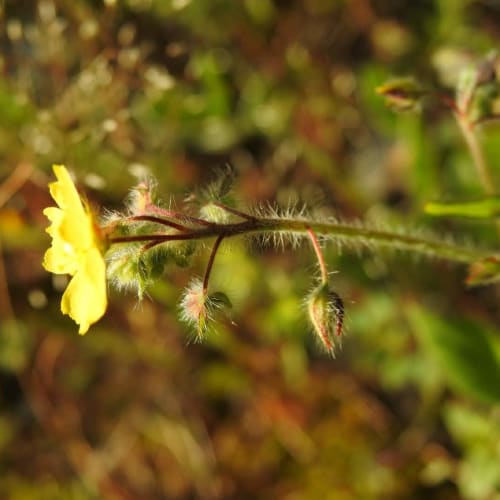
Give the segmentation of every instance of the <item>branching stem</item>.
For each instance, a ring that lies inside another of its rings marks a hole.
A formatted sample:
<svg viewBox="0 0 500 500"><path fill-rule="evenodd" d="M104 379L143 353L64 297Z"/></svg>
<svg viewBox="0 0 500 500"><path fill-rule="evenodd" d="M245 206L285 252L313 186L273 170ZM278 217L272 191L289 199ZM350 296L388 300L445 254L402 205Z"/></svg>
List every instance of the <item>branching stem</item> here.
<svg viewBox="0 0 500 500"><path fill-rule="evenodd" d="M451 110L455 118L473 161L475 167L482 186L485 192L489 195L495 194L495 188L492 176L483 151L480 145L476 131L476 126L480 121L472 121L469 117L468 113L471 103L471 95L467 101L459 106L454 98L444 94L431 92L429 95L433 95L445 106Z"/></svg>
<svg viewBox="0 0 500 500"><path fill-rule="evenodd" d="M333 221L318 221L299 218L272 218L262 217L235 223L217 224L197 229L192 229L175 234L154 233L156 234L110 237L109 243L146 242L148 248L171 241L178 241L199 240L216 237L226 238L250 234L287 233L291 235L305 235L312 231L317 235L321 235L344 243L361 246L374 246L404 250L416 253L425 254L455 262L470 263L484 258L494 253L481 249L466 247L443 241L397 233Z"/></svg>

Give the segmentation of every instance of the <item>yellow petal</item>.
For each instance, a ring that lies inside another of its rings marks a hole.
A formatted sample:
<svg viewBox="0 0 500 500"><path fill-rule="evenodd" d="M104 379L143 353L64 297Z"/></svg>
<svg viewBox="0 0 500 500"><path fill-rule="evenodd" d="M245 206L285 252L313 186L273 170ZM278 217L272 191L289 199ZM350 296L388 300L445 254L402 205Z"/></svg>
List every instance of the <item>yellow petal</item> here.
<svg viewBox="0 0 500 500"><path fill-rule="evenodd" d="M79 263L78 270L70 282L62 298L61 305L61 310L64 314L68 314L76 323L80 325L79 333L83 334L87 332L90 325L99 320L105 312L107 305L106 282L106 276L104 260L98 249L94 248L84 254Z"/></svg>
<svg viewBox="0 0 500 500"><path fill-rule="evenodd" d="M69 274L73 276L78 271L78 261L76 257L65 248L64 243L53 241L52 245L46 252L42 264L46 270L55 274Z"/></svg>
<svg viewBox="0 0 500 500"><path fill-rule="evenodd" d="M63 210L55 207L49 207L42 212L53 222L46 230L52 237L52 246L46 252L42 263L45 269L56 274L69 274L74 275L77 269L77 258L76 251L73 245L62 237L60 228L65 216Z"/></svg>
<svg viewBox="0 0 500 500"><path fill-rule="evenodd" d="M82 249L87 248L93 244L94 234L91 214L86 211L74 184L66 168L61 165L54 165L53 168L57 181L49 184L50 193L62 211L63 216L58 216L48 208L45 213L54 224L47 229L50 235L55 236L51 231L57 232L58 235L66 241L71 243L77 249Z"/></svg>
<svg viewBox="0 0 500 500"><path fill-rule="evenodd" d="M69 274L73 276L62 298L61 305L62 312L69 315L80 326L79 333L86 333L90 325L102 317L107 307L105 262L101 251L105 246L99 234L99 228L95 225L92 214L82 202L70 176L65 167L61 165L54 165L53 168L57 181L49 184L51 194L58 206L46 208L44 213L52 224L45 230L52 238L52 245L45 253L43 265L48 271L59 274Z"/></svg>

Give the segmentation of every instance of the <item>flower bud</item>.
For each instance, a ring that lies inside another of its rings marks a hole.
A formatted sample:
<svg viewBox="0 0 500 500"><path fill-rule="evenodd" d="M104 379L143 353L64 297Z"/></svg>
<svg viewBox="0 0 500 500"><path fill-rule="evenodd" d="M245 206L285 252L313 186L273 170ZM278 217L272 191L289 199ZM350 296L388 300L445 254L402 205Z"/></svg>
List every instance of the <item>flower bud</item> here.
<svg viewBox="0 0 500 500"><path fill-rule="evenodd" d="M208 221L213 222L219 224L223 224L228 223L230 219L230 215L228 211L214 203L210 202L203 205L200 209L200 217Z"/></svg>
<svg viewBox="0 0 500 500"><path fill-rule="evenodd" d="M343 327L344 311L343 301L337 293L329 288L328 284L322 284L313 290L308 297L307 302L308 313L315 332L326 350L334 355L336 345L340 345Z"/></svg>
<svg viewBox="0 0 500 500"><path fill-rule="evenodd" d="M148 212L148 208L154 203L156 187L155 181L149 179L141 182L130 191L127 202L127 205L131 214L136 215L142 215Z"/></svg>
<svg viewBox="0 0 500 500"><path fill-rule="evenodd" d="M107 279L119 290L134 290L141 301L148 284L147 271L145 264L141 258L141 246L136 244L129 244L117 249L109 251L106 256L107 270Z"/></svg>
<svg viewBox="0 0 500 500"><path fill-rule="evenodd" d="M412 110L416 108L420 102L421 98L425 95L425 92L417 82L411 78L402 78L400 79L392 80L376 88L377 93L385 97L386 104L397 111L403 111Z"/></svg>
<svg viewBox="0 0 500 500"><path fill-rule="evenodd" d="M198 339L202 338L209 328L210 323L218 312L225 308L230 308L233 306L224 292L216 292L209 295L204 288L201 280L195 279L188 285L181 302L181 319L195 327Z"/></svg>

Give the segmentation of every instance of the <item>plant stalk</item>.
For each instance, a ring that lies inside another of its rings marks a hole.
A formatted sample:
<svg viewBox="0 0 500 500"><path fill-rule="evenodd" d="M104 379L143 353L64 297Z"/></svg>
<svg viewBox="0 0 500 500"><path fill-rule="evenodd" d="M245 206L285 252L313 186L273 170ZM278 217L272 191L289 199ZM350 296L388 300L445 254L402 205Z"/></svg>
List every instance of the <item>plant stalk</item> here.
<svg viewBox="0 0 500 500"><path fill-rule="evenodd" d="M109 243L148 242L148 248L171 241L178 241L199 240L216 237L223 238L252 234L287 233L291 235L306 235L312 231L316 234L354 246L373 246L424 254L449 261L468 264L490 256L494 252L462 246L440 240L397 233L333 221L318 221L299 218L272 218L262 217L235 223L213 225L172 234L157 233L148 235L122 236L109 238Z"/></svg>
<svg viewBox="0 0 500 500"><path fill-rule="evenodd" d="M322 283L325 284L328 282L328 275L326 265L321 248L319 242L315 233L311 228L307 228L307 233L309 236L312 245L316 254L316 255L320 269Z"/></svg>
<svg viewBox="0 0 500 500"><path fill-rule="evenodd" d="M483 151L479 143L474 124L470 123L466 115L455 113L456 119L472 158L481 183L485 192L490 196L495 194L495 187L490 170Z"/></svg>

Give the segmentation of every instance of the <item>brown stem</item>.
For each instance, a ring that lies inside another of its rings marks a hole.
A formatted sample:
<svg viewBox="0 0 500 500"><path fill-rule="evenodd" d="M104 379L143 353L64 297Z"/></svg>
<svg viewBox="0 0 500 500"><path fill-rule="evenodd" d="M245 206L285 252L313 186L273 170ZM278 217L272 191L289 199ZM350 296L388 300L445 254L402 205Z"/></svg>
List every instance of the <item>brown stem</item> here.
<svg viewBox="0 0 500 500"><path fill-rule="evenodd" d="M146 244L141 248L141 252L145 252L165 242L163 241L152 241Z"/></svg>

